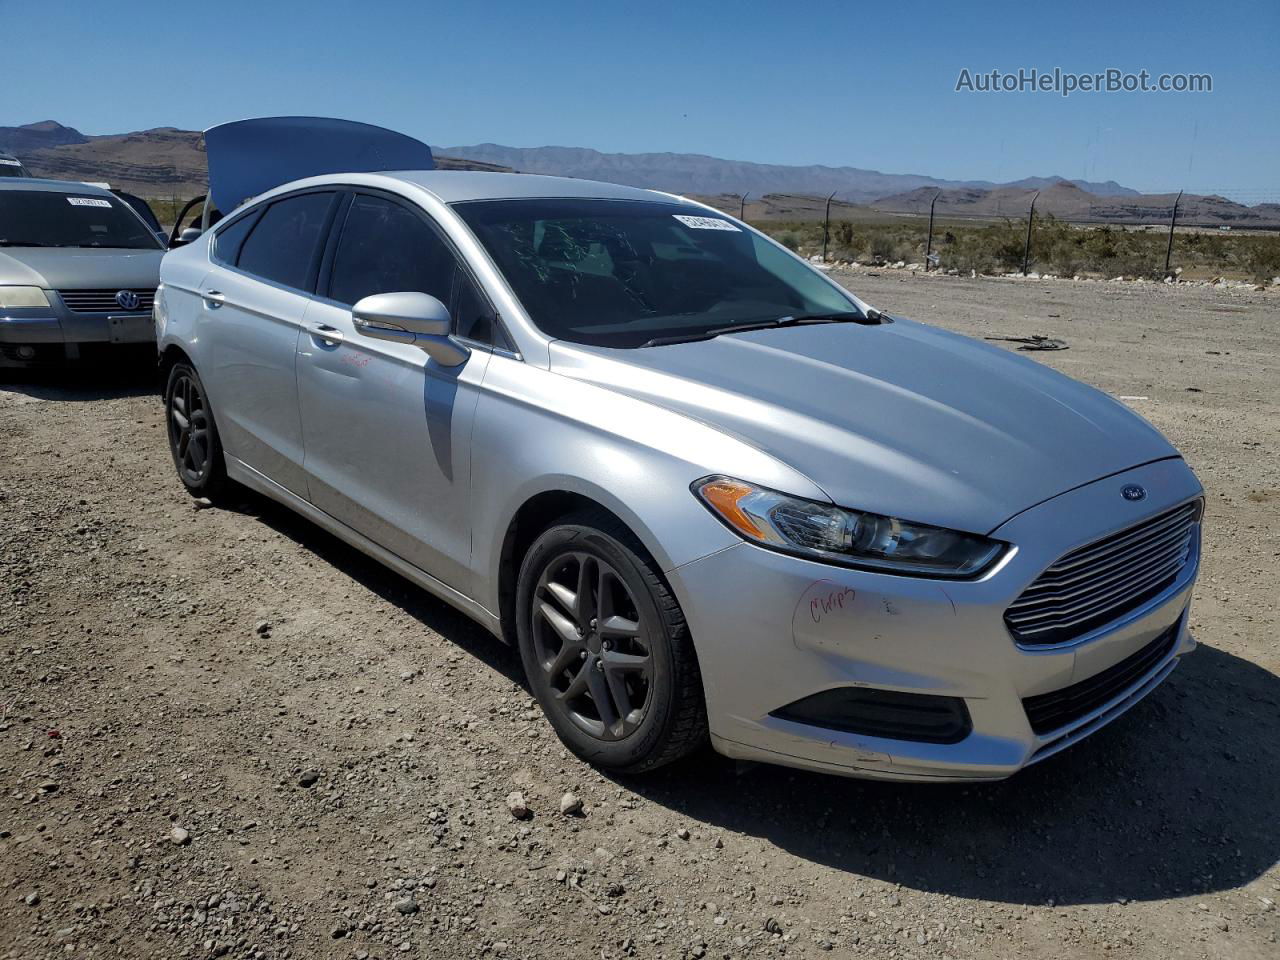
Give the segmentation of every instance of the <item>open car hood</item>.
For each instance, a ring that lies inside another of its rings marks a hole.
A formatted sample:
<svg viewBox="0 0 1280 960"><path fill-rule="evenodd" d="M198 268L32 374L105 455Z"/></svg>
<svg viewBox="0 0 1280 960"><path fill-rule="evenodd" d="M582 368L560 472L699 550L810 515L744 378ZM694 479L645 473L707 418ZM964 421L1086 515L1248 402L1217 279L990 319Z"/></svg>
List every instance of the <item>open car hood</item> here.
<svg viewBox="0 0 1280 960"><path fill-rule="evenodd" d="M431 149L426 144L400 133L364 123L330 118L306 117L266 117L235 121L208 128L204 134L207 156L211 200L218 209L228 213L244 201L283 184L308 177L334 173L435 169Z"/></svg>

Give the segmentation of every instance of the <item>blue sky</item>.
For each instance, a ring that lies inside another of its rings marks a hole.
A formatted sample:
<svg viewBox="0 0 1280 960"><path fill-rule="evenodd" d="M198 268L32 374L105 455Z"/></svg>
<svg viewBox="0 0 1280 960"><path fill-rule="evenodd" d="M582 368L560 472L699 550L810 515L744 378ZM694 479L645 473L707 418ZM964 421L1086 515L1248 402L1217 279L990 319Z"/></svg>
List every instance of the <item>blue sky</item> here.
<svg viewBox="0 0 1280 960"><path fill-rule="evenodd" d="M775 163L822 163L946 177L1008 180L1036 174L1116 180L1140 189L1227 193L1249 202L1280 199L1280 2L1138 3L1008 4L701 3L373 2L88 2L0 0L0 18L29 42L5 44L2 125L55 119L94 135L165 125L196 128L253 115L322 113L387 125L441 146L490 141L520 146L567 145L626 152L673 151ZM1087 73L1107 69L1213 75L1212 94L955 93L960 70L1016 72L1019 67Z"/></svg>

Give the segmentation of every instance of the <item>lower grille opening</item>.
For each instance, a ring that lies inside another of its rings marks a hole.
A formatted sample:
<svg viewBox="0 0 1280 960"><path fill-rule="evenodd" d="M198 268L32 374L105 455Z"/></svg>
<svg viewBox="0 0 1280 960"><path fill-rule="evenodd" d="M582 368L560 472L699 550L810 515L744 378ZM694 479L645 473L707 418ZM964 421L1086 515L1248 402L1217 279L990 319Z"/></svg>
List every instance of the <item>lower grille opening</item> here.
<svg viewBox="0 0 1280 960"><path fill-rule="evenodd" d="M1050 693L1024 698L1023 702L1032 730L1038 735L1043 735L1068 725L1091 713L1137 684L1151 672L1168 654L1176 641L1181 623L1180 619L1143 648L1111 667L1085 680Z"/></svg>
<svg viewBox="0 0 1280 960"><path fill-rule="evenodd" d="M920 742L950 744L963 740L973 729L965 701L961 698L851 687L828 690L806 697L774 711L771 715L782 719L828 729L884 738Z"/></svg>

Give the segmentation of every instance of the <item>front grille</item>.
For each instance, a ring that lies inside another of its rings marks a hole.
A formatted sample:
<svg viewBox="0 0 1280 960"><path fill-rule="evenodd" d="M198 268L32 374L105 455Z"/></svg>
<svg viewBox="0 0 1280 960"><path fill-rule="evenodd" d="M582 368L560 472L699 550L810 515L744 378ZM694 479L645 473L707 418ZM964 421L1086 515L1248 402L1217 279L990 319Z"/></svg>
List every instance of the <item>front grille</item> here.
<svg viewBox="0 0 1280 960"><path fill-rule="evenodd" d="M1171 650L1176 640L1181 623L1180 619L1142 649L1109 668L1085 680L1053 692L1025 698L1023 704L1032 729L1038 735L1043 735L1066 726L1098 709L1147 677Z"/></svg>
<svg viewBox="0 0 1280 960"><path fill-rule="evenodd" d="M105 289L63 290L58 291L60 297L69 310L79 313L137 313L151 311L156 289L123 288ZM124 310L115 297L123 289L127 289L139 297L139 305L133 310Z"/></svg>
<svg viewBox="0 0 1280 960"><path fill-rule="evenodd" d="M1036 579L1005 612L1005 621L1015 638L1024 645L1048 645L1066 642L1117 619L1159 594L1177 579L1196 548L1201 505L1197 500L1066 554Z"/></svg>

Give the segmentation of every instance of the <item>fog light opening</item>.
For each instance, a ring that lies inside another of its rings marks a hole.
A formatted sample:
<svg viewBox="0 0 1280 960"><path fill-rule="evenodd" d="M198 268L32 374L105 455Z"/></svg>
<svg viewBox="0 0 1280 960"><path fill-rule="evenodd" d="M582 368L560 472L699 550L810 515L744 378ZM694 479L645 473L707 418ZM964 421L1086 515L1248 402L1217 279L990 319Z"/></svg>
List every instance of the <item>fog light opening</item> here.
<svg viewBox="0 0 1280 960"><path fill-rule="evenodd" d="M30 360L34 359L36 355L36 351L35 347L28 345L21 345L16 348L16 354L19 360Z"/></svg>
<svg viewBox="0 0 1280 960"><path fill-rule="evenodd" d="M949 744L960 742L973 730L966 702L961 698L852 687L830 689L799 700L772 712L772 716L817 727L882 738L919 742Z"/></svg>

